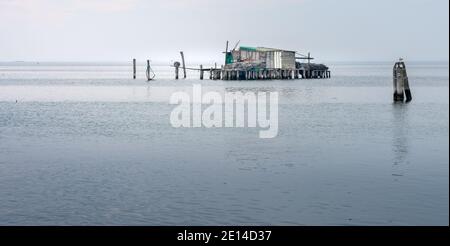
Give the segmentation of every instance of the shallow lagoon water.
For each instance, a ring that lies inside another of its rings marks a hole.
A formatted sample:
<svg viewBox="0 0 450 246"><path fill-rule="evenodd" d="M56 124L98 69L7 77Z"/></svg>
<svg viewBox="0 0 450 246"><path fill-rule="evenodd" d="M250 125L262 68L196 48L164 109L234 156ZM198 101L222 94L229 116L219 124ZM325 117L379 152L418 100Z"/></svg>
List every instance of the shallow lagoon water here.
<svg viewBox="0 0 450 246"><path fill-rule="evenodd" d="M130 66L89 64L0 64L0 225L449 225L449 93L448 64L417 63L408 66L414 102L406 105L392 103L392 77L391 64L380 63L352 64L332 64L333 78L328 80L248 81L171 80L173 70L155 66L158 80L147 83L142 79L130 80ZM169 115L174 106L167 104L173 91L189 91L195 83L202 83L204 90L225 91L279 91L279 135L273 139L258 139L258 129L241 128L193 129L170 127ZM198 74L190 73L189 78L197 78Z"/></svg>

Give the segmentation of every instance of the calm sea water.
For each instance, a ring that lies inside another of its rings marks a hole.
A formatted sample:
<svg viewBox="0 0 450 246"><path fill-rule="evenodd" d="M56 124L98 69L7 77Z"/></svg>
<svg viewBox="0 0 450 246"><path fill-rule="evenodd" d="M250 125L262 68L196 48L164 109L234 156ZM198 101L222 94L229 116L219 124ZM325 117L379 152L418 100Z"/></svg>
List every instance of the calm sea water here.
<svg viewBox="0 0 450 246"><path fill-rule="evenodd" d="M138 80L131 80L130 66L122 64L52 63L0 63L0 225L449 225L449 68L447 63L412 63L407 65L414 100L408 105L392 103L392 63L330 64L333 78L327 80L251 81L246 82L197 80L198 74L190 71L188 80L172 80L173 72L171 68L154 66L158 80L147 83L144 79L144 67L139 67ZM178 90L189 91L194 83L201 83L206 90L233 91L279 91L279 135L273 139L258 139L258 129L239 128L193 129L170 127L169 115L174 106L167 104L171 93Z"/></svg>

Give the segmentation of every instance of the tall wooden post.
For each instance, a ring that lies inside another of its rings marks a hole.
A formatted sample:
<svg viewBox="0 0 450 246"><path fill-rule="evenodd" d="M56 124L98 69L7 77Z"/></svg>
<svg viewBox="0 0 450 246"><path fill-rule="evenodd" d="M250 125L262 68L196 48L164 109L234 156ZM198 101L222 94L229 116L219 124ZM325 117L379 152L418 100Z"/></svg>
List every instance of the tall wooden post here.
<svg viewBox="0 0 450 246"><path fill-rule="evenodd" d="M227 57L228 49L229 41L226 41L225 57L225 63L224 63L226 66L227 62Z"/></svg>
<svg viewBox="0 0 450 246"><path fill-rule="evenodd" d="M174 62L175 72L175 79L178 80L179 78L179 69L180 63L178 62Z"/></svg>
<svg viewBox="0 0 450 246"><path fill-rule="evenodd" d="M147 81L150 81L151 80L150 73L150 62L151 61L147 60L147 64L146 73Z"/></svg>
<svg viewBox="0 0 450 246"><path fill-rule="evenodd" d="M409 82L406 70L406 66L404 62L400 58L399 62L396 62L393 69L393 80L394 94L393 98L395 102L403 102L406 95L406 102L410 102L412 99L411 90L410 92Z"/></svg>
<svg viewBox="0 0 450 246"><path fill-rule="evenodd" d="M133 79L136 79L136 59L133 59Z"/></svg>
<svg viewBox="0 0 450 246"><path fill-rule="evenodd" d="M183 71L184 79L186 79L186 71L185 60L183 51L180 52L181 56L183 68Z"/></svg>
<svg viewBox="0 0 450 246"><path fill-rule="evenodd" d="M203 69L203 65L200 65L200 80L203 80L204 70Z"/></svg>

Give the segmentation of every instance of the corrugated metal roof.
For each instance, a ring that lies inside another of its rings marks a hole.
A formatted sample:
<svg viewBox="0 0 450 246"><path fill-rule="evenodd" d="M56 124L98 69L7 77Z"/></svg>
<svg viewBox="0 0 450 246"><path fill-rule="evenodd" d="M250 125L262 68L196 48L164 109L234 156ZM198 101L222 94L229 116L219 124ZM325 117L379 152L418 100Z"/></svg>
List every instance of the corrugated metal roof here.
<svg viewBox="0 0 450 246"><path fill-rule="evenodd" d="M292 52L296 52L294 51L286 50L275 48L259 47L252 47L244 46L240 46L239 50L240 49L242 51L259 51L263 52L274 51L281 51Z"/></svg>
<svg viewBox="0 0 450 246"><path fill-rule="evenodd" d="M275 48L259 47L256 49L259 51L264 51L262 52L267 51L281 51L292 52L296 52L294 51L286 50Z"/></svg>
<svg viewBox="0 0 450 246"><path fill-rule="evenodd" d="M257 51L257 48L253 47L240 46L240 50L243 51Z"/></svg>

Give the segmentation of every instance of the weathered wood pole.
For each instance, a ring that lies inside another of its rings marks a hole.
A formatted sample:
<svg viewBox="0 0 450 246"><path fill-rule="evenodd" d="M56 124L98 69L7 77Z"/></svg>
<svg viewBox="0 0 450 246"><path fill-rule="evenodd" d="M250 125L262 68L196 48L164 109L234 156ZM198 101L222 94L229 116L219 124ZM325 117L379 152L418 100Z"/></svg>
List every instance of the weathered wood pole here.
<svg viewBox="0 0 450 246"><path fill-rule="evenodd" d="M411 91L409 85L409 80L406 73L406 65L405 67L405 71L404 69L405 76L404 85L406 100L407 103L411 101L412 101L412 96Z"/></svg>
<svg viewBox="0 0 450 246"><path fill-rule="evenodd" d="M210 78L208 79L212 80L213 78L213 69L211 66L210 71Z"/></svg>
<svg viewBox="0 0 450 246"><path fill-rule="evenodd" d="M229 42L227 39L226 44L226 48L224 54L225 52L225 63L224 63L226 66L227 62L227 56L228 50Z"/></svg>
<svg viewBox="0 0 450 246"><path fill-rule="evenodd" d="M136 79L136 59L133 59L133 79Z"/></svg>
<svg viewBox="0 0 450 246"><path fill-rule="evenodd" d="M185 80L186 78L186 71L185 60L183 51L180 51L180 53L182 61L183 69L183 74Z"/></svg>
<svg viewBox="0 0 450 246"><path fill-rule="evenodd" d="M180 62L174 62L175 72L175 79L178 80L179 78L179 72Z"/></svg>
<svg viewBox="0 0 450 246"><path fill-rule="evenodd" d="M403 102L406 95L406 102L410 102L412 99L411 91L410 90L409 83L406 70L406 66L404 62L400 59L400 61L395 63L393 70L393 81L394 93L393 98L395 102Z"/></svg>
<svg viewBox="0 0 450 246"><path fill-rule="evenodd" d="M147 60L147 64L146 73L147 81L150 81L151 80L150 73L150 62L151 61Z"/></svg>
<svg viewBox="0 0 450 246"><path fill-rule="evenodd" d="M204 74L203 65L200 65L200 80L204 80L203 79Z"/></svg>

